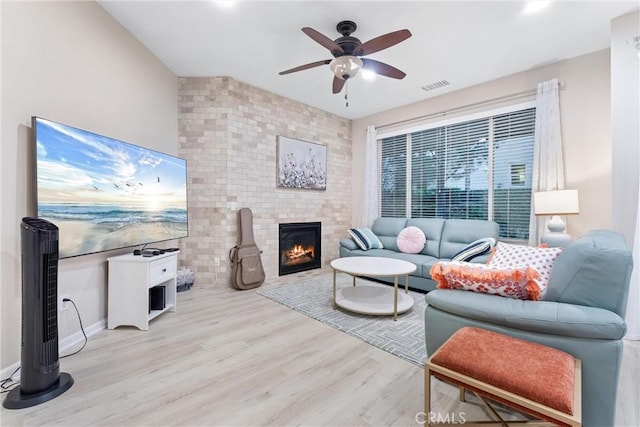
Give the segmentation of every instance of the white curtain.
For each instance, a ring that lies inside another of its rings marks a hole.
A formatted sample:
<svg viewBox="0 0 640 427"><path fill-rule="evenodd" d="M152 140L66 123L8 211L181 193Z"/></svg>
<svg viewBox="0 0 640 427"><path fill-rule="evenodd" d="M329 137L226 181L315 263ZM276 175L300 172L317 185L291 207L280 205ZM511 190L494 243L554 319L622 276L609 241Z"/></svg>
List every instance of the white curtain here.
<svg viewBox="0 0 640 427"><path fill-rule="evenodd" d="M377 133L374 126L367 126L367 132L365 150L365 158L363 204L361 223L361 227L371 227L375 219L379 216L378 171L377 140Z"/></svg>
<svg viewBox="0 0 640 427"><path fill-rule="evenodd" d="M537 84L533 169L532 174L532 192L560 189L564 189L564 167L562 145L559 99L559 83L557 78ZM532 199L530 219L529 240L529 245L538 245L541 236L545 231L545 217L539 218L534 215L534 208Z"/></svg>

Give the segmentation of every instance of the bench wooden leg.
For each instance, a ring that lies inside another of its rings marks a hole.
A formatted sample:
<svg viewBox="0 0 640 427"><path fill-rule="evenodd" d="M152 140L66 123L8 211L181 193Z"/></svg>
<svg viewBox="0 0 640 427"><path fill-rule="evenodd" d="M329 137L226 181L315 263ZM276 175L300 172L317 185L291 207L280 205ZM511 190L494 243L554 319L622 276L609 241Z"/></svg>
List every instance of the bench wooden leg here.
<svg viewBox="0 0 640 427"><path fill-rule="evenodd" d="M424 424L426 427L430 426L429 417L430 412L431 408L430 401L431 377L430 370L425 366L425 385L424 400L425 398L424 407L424 418L425 416Z"/></svg>

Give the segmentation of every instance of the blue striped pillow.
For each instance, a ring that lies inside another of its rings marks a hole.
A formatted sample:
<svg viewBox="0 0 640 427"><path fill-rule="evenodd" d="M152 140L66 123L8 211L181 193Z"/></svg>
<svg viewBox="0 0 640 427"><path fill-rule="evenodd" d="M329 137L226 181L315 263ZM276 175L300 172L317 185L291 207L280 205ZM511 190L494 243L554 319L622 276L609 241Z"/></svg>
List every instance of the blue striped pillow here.
<svg viewBox="0 0 640 427"><path fill-rule="evenodd" d="M452 257L451 261L459 261L468 262L476 256L481 255L487 253L492 249L496 242L494 238L483 238L475 241L466 246L455 255Z"/></svg>
<svg viewBox="0 0 640 427"><path fill-rule="evenodd" d="M371 249L380 249L385 248L375 234L368 228L353 228L348 230L349 234L355 242L361 249L365 251Z"/></svg>

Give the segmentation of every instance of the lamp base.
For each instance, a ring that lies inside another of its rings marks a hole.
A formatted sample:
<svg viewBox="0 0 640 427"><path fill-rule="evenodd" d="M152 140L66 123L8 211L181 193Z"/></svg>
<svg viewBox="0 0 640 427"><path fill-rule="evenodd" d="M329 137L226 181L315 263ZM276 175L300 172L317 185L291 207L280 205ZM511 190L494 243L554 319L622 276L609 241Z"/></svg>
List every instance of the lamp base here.
<svg viewBox="0 0 640 427"><path fill-rule="evenodd" d="M571 236L565 233L549 232L540 237L541 244L545 244L549 247L564 247L573 241L572 240Z"/></svg>
<svg viewBox="0 0 640 427"><path fill-rule="evenodd" d="M540 240L542 244L546 244L550 247L564 247L568 245L572 240L571 236L564 232L565 228L565 224L559 216L554 215L548 223L547 226L549 232L541 236Z"/></svg>

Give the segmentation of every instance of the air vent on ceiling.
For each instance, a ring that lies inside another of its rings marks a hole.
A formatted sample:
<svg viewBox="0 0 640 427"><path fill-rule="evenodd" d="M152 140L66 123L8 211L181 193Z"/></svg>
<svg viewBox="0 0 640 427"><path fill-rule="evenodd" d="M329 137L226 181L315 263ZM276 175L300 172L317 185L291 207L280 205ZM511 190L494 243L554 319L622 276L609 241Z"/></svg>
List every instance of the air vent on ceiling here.
<svg viewBox="0 0 640 427"><path fill-rule="evenodd" d="M443 80L436 82L423 86L422 89L426 91L430 91L436 89L446 86L450 84L447 80Z"/></svg>

